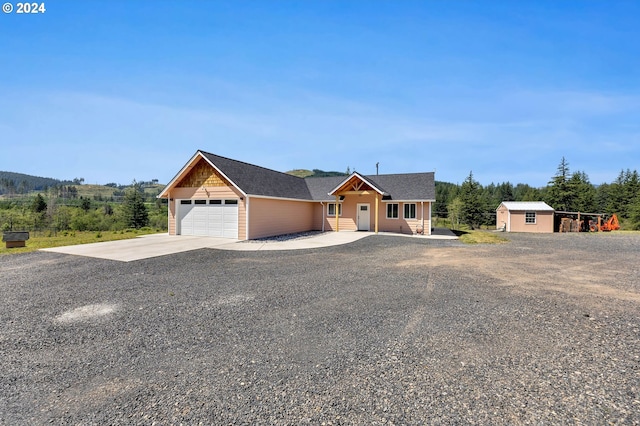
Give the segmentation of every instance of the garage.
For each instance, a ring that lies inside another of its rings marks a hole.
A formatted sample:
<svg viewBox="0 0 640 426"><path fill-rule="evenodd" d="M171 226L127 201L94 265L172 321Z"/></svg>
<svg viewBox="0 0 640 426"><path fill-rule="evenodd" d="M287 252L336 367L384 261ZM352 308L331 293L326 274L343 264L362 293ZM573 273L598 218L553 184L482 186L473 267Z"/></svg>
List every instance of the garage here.
<svg viewBox="0 0 640 426"><path fill-rule="evenodd" d="M179 200L178 209L178 234L184 235L205 236L231 238L238 239L238 199L205 199L185 200Z"/></svg>

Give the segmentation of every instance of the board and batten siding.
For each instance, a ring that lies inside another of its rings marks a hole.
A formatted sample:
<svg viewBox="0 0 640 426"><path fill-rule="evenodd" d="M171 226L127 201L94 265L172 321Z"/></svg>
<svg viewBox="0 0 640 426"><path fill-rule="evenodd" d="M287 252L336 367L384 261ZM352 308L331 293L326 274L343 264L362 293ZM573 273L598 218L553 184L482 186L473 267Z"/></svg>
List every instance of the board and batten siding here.
<svg viewBox="0 0 640 426"><path fill-rule="evenodd" d="M213 187L185 187L175 188L169 193L172 200L169 204L169 215L168 226L170 235L176 235L176 207L179 203L181 199L238 199L238 238L242 240L246 239L246 206L244 200L239 199L243 196L235 187L219 186Z"/></svg>
<svg viewBox="0 0 640 426"><path fill-rule="evenodd" d="M254 239L278 235L315 230L314 225L314 212L315 202L250 197L249 205L250 213L249 234L248 239Z"/></svg>

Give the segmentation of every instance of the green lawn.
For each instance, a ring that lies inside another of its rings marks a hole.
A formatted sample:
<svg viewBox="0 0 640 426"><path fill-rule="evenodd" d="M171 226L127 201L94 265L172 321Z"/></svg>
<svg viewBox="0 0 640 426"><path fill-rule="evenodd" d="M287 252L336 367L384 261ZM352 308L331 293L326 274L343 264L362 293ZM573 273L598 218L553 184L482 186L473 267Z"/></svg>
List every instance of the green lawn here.
<svg viewBox="0 0 640 426"><path fill-rule="evenodd" d="M471 230L459 231L453 230L454 233L459 236L460 241L466 244L497 244L509 242L506 238L494 231L484 230Z"/></svg>
<svg viewBox="0 0 640 426"><path fill-rule="evenodd" d="M109 231L87 231L83 232L75 231L69 231L59 232L54 236L47 236L33 235L26 243L26 247L7 249L4 242L0 247L0 256L35 251L39 249L46 248L74 245L134 238L138 236L163 232L155 229L144 228L139 230Z"/></svg>

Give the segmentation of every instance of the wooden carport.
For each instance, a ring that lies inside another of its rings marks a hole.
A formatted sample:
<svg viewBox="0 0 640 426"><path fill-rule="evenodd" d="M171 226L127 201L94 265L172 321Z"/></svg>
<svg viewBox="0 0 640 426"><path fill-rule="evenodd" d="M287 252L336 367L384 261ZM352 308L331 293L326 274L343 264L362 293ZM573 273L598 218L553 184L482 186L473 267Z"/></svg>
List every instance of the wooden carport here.
<svg viewBox="0 0 640 426"><path fill-rule="evenodd" d="M555 211L554 230L557 232L588 232L592 230L592 222L597 220L597 230L601 229L602 221L605 214L601 213L570 212L566 211Z"/></svg>

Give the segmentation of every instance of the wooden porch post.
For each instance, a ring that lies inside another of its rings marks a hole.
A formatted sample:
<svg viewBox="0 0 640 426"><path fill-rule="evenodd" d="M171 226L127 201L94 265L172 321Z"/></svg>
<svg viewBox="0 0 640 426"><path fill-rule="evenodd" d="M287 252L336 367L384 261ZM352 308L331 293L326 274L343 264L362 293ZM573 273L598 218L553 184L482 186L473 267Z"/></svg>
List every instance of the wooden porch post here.
<svg viewBox="0 0 640 426"><path fill-rule="evenodd" d="M375 234L378 234L379 226L379 195L376 191L375 198L375 224L374 228L375 230Z"/></svg>
<svg viewBox="0 0 640 426"><path fill-rule="evenodd" d="M336 195L336 199L335 214L336 218L335 231L338 232L339 232L339 214L340 210L339 199L339 195Z"/></svg>

